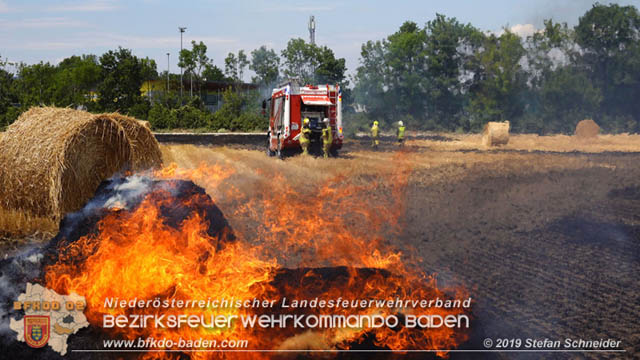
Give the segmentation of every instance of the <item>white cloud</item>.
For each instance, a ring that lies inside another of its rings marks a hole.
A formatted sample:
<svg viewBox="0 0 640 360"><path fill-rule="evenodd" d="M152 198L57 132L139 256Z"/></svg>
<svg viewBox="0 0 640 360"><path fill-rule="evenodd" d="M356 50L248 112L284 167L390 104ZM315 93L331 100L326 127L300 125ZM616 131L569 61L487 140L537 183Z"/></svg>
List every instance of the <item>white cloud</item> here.
<svg viewBox="0 0 640 360"><path fill-rule="evenodd" d="M82 32L71 36L62 41L57 38L48 39L44 38L37 41L29 41L25 42L15 41L4 44L7 49L28 50L76 50L86 52L92 52L90 49L101 48L115 49L119 46L126 48L138 50L143 49L172 49L179 48L179 37L171 36L156 37L152 36L137 36L114 34L108 33ZM227 46L235 44L238 41L234 39L206 36L201 37L192 38L197 41L202 41L211 48L212 45ZM190 44L191 38L185 39L185 48L190 48Z"/></svg>
<svg viewBox="0 0 640 360"><path fill-rule="evenodd" d="M510 28L510 31L524 38L530 36L539 31L533 24L516 24Z"/></svg>
<svg viewBox="0 0 640 360"><path fill-rule="evenodd" d="M336 9L335 6L296 6L298 7L294 7L290 8L291 11L302 12L313 12L332 11Z"/></svg>
<svg viewBox="0 0 640 360"><path fill-rule="evenodd" d="M77 27L83 27L88 26L88 23L81 21L60 17L47 17L43 18L30 18L17 21L4 21L0 20L0 27L10 29L23 29L30 28L34 29L41 28L54 28Z"/></svg>
<svg viewBox="0 0 640 360"><path fill-rule="evenodd" d="M115 1L109 0L95 0L93 1L75 2L71 3L71 2L58 5L51 6L47 9L50 11L63 12L99 12L112 11L118 9L119 7Z"/></svg>
<svg viewBox="0 0 640 360"><path fill-rule="evenodd" d="M96 44L104 46L120 46L129 48L140 49L173 48L179 47L179 36L137 36L113 34L101 34L97 35ZM214 45L233 44L237 40L228 38L209 36L185 36L184 41L184 48L191 48L191 40L198 42L202 41L209 47Z"/></svg>
<svg viewBox="0 0 640 360"><path fill-rule="evenodd" d="M534 34L543 30L538 29L532 24L517 24L509 27L509 31L519 36L524 39ZM499 37L506 32L504 27L497 31L493 31L491 30L485 31L485 34L490 35L492 34Z"/></svg>
<svg viewBox="0 0 640 360"><path fill-rule="evenodd" d="M0 0L0 13L8 13L9 11L9 7L5 1L4 0Z"/></svg>
<svg viewBox="0 0 640 360"><path fill-rule="evenodd" d="M278 13L287 12L302 12L307 13L332 11L336 10L336 6L332 5L293 5L289 6L270 6L258 9L257 11L264 12L280 12Z"/></svg>

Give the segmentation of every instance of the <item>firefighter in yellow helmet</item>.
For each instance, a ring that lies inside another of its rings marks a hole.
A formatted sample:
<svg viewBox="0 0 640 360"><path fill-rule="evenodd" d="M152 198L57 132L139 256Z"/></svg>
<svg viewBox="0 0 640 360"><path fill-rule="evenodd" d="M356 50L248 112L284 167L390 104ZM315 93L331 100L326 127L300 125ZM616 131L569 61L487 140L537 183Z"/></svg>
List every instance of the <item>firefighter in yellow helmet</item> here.
<svg viewBox="0 0 640 360"><path fill-rule="evenodd" d="M406 129L402 121L399 121L398 123L397 134L397 141L400 146L403 146L404 144L405 130Z"/></svg>
<svg viewBox="0 0 640 360"><path fill-rule="evenodd" d="M328 158L331 148L333 140L332 130L331 127L330 122L328 118L324 118L323 122L324 122L325 126L322 132L323 150L324 158Z"/></svg>
<svg viewBox="0 0 640 360"><path fill-rule="evenodd" d="M371 129L372 147L375 149L377 149L379 144L379 132L378 121L374 121L372 126Z"/></svg>
<svg viewBox="0 0 640 360"><path fill-rule="evenodd" d="M304 117L303 124L300 136L299 141L303 151L303 155L309 155L308 151L310 143L310 139L311 131L309 127L309 119Z"/></svg>

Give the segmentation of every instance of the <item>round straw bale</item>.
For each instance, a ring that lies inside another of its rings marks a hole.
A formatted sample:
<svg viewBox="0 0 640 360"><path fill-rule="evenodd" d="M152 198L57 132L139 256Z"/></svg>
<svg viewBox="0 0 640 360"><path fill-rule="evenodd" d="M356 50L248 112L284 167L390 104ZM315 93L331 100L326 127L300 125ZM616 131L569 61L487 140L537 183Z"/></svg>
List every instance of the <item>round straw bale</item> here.
<svg viewBox="0 0 640 360"><path fill-rule="evenodd" d="M0 142L0 205L6 209L23 211L32 215L48 217L58 221L65 213L78 210L91 198L101 182L129 164L132 148L123 127L109 117L93 115L87 112L63 108L35 107L22 114L17 121L8 127Z"/></svg>
<svg viewBox="0 0 640 360"><path fill-rule="evenodd" d="M586 119L579 122L576 127L575 131L575 135L580 138L596 138L600 132L600 128L594 120L590 119Z"/></svg>
<svg viewBox="0 0 640 360"><path fill-rule="evenodd" d="M504 122L489 122L484 126L483 134L482 143L486 146L506 145L509 141L509 132L510 124L508 120Z"/></svg>
<svg viewBox="0 0 640 360"><path fill-rule="evenodd" d="M132 170L142 170L150 168L159 168L162 164L162 155L157 141L150 129L147 121L140 121L134 118L117 113L113 113L108 115L116 121L123 127L132 146L131 162Z"/></svg>

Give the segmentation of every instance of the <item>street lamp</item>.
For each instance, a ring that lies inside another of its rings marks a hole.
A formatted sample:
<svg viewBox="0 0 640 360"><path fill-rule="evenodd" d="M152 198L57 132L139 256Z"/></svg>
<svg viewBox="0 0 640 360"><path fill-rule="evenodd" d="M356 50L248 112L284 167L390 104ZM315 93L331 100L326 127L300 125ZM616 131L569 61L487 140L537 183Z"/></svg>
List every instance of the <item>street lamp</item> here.
<svg viewBox="0 0 640 360"><path fill-rule="evenodd" d="M180 53L182 52L183 46L183 34L187 28L185 27L179 27L180 34L181 38L180 46ZM181 92L180 94L182 100L183 92L183 70L182 66L180 66L181 71L180 84L181 88Z"/></svg>
<svg viewBox="0 0 640 360"><path fill-rule="evenodd" d="M168 52L166 53L167 57L167 92L169 92L169 74L170 68L169 61L170 53Z"/></svg>

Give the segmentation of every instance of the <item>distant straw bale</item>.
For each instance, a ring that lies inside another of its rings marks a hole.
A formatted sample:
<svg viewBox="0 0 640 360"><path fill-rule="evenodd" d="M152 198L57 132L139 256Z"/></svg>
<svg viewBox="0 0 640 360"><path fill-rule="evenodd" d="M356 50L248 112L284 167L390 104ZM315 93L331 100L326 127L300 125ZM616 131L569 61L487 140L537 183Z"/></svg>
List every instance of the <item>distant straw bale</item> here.
<svg viewBox="0 0 640 360"><path fill-rule="evenodd" d="M19 210L36 217L45 217L57 222L65 213L78 210L90 199L101 182L120 170L129 167L132 151L132 146L123 127L108 116L98 116L82 111L61 108L35 107L22 114L16 122L9 126L0 141L0 206L10 211Z"/></svg>
<svg viewBox="0 0 640 360"><path fill-rule="evenodd" d="M148 121L142 121L118 113L106 114L116 121L123 127L132 146L132 163L131 165L133 170L144 170L150 168L159 168L162 164L162 156L159 145L150 128Z"/></svg>
<svg viewBox="0 0 640 360"><path fill-rule="evenodd" d="M579 138L596 138L600 132L600 128L594 120L590 119L586 119L579 122L576 127L575 131L575 135Z"/></svg>
<svg viewBox="0 0 640 360"><path fill-rule="evenodd" d="M484 126L482 141L483 145L487 146L506 145L509 141L509 132L510 124L508 120L504 122L489 122Z"/></svg>

